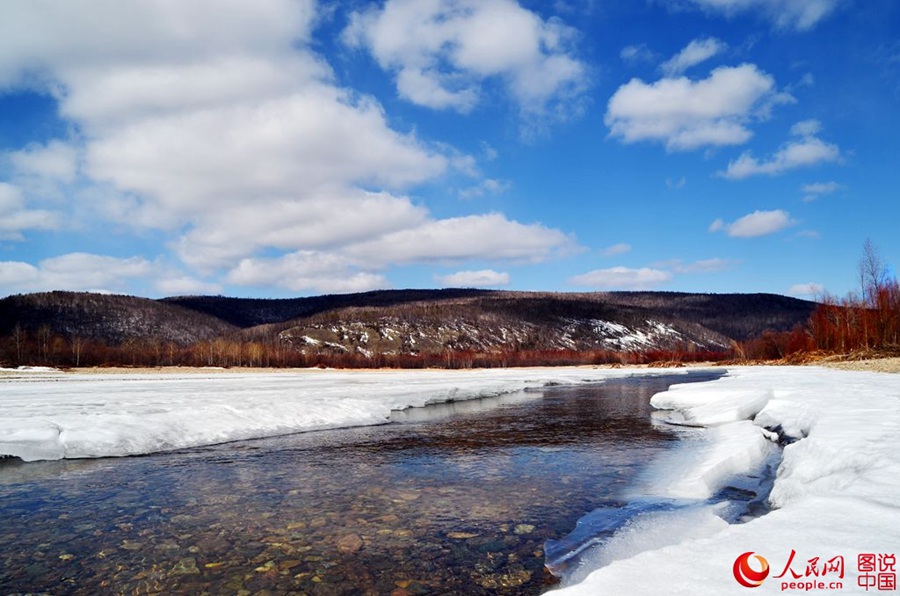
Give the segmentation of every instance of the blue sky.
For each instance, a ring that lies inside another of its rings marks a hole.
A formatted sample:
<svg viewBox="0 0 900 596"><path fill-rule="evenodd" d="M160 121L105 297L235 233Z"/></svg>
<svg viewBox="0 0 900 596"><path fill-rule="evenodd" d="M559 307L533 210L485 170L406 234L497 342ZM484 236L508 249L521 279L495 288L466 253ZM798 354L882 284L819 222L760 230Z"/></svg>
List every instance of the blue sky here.
<svg viewBox="0 0 900 596"><path fill-rule="evenodd" d="M152 297L188 294L283 297L389 288L476 287L542 291L653 290L712 292L770 292L804 297L853 291L863 243L870 238L888 265L900 262L900 148L900 4L890 0L518 0L256 1L0 0L0 295L58 289L126 293Z"/></svg>

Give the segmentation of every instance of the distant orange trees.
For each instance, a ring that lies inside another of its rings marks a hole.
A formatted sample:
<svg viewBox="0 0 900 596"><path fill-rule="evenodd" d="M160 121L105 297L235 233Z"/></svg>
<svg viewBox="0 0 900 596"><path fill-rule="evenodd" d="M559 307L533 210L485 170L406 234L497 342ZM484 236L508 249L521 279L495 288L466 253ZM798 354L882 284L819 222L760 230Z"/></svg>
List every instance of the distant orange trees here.
<svg viewBox="0 0 900 596"><path fill-rule="evenodd" d="M456 369L605 364L646 364L654 362L687 362L724 360L732 356L730 352L702 350L690 345L675 350L621 351L599 349L589 350L526 350L513 348L489 351L451 349L418 353L379 353L368 355L359 352L305 353L287 346L275 335L248 340L242 337L223 337L182 345L158 339L130 339L118 345L108 345L100 340L54 334L44 327L33 333L17 326L9 336L0 337L0 365L37 365L63 367L96 366L156 367L169 366L208 367L258 367L273 368L296 367L363 368L437 368Z"/></svg>
<svg viewBox="0 0 900 596"><path fill-rule="evenodd" d="M900 347L900 282L890 274L872 242L867 240L863 247L863 254L858 267L860 294L852 293L841 300L828 295L819 301L823 304L815 311L810 322L811 333L816 349L844 353L856 350L872 350L895 351Z"/></svg>
<svg viewBox="0 0 900 596"><path fill-rule="evenodd" d="M858 265L859 292L852 292L842 299L828 295L819 298L819 304L805 327L798 327L790 332L765 332L759 337L741 343L736 349L738 358L760 360L773 360L786 358L796 354L814 351L844 354L860 351L900 352L900 285L880 256L873 243L867 239L863 246L863 254Z"/></svg>

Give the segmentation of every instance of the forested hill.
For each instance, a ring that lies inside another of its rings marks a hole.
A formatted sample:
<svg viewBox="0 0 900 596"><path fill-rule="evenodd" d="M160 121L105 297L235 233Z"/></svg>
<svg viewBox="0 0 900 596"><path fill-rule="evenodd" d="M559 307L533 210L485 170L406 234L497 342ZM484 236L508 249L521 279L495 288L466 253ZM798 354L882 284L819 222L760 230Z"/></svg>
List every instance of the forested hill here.
<svg viewBox="0 0 900 596"><path fill-rule="evenodd" d="M0 337L23 332L38 333L70 340L75 337L100 341L110 345L119 345L132 340L153 339L184 345L226 335L239 331L237 327L217 317L162 301L130 296L92 293L55 291L53 292L13 295L0 300Z"/></svg>
<svg viewBox="0 0 900 596"><path fill-rule="evenodd" d="M282 299L235 298L220 296L188 296L165 298L159 301L179 306L210 315L242 328L288 321L344 308L356 307L379 308L419 302L437 303L462 299L468 299L495 293L487 290L467 289L442 289L438 290L387 290L348 294L342 294Z"/></svg>
<svg viewBox="0 0 900 596"><path fill-rule="evenodd" d="M250 299L215 296L174 297L157 300L128 296L65 292L53 292L11 296L0 300L0 364L105 364L300 365L329 364L352 366L387 364L426 366L453 363L453 355L490 355L508 363L508 355L566 353L588 361L654 351L725 353L732 345L769 331L786 331L807 323L817 304L772 294L698 294L653 292L555 293L447 289L383 291L286 299Z"/></svg>
<svg viewBox="0 0 900 596"><path fill-rule="evenodd" d="M508 317L519 317L537 322L550 323L560 318L601 318L606 315L613 324L619 319L641 317L697 324L731 339L742 340L757 336L765 330L786 331L808 321L817 303L773 294L712 294L661 292L546 293L536 292L515 292L467 289L444 289L440 290L392 290L286 299L250 299L215 296L197 296L166 298L160 301L211 315L242 328L302 319L329 312L337 313L345 309L366 309L369 315L404 307L407 314L414 315L443 306L465 313L501 312Z"/></svg>

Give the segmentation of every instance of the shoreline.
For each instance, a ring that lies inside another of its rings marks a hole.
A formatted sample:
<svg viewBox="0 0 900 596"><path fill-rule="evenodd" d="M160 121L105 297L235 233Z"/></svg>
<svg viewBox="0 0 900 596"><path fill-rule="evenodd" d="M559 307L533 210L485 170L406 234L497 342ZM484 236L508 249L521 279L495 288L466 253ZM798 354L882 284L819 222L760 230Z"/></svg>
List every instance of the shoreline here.
<svg viewBox="0 0 900 596"><path fill-rule="evenodd" d="M276 374L319 373L332 371L347 372L366 372L370 373L424 370L451 372L455 370L498 370L489 368L481 369L455 369L433 368L412 369L392 368L319 368L315 367L299 368L243 367L200 367L178 366L144 367L100 366L102 367L76 367L50 370L45 367L34 367L35 370L9 368L0 368L0 377L28 373L36 374L54 372L60 372L73 375L98 375L157 374L161 375L178 374L229 374L244 373ZM610 364L585 365L556 367L552 366L530 367L505 367L504 370L530 370L562 368L579 368L587 370L636 369L640 370L668 368L725 368L737 366L773 366L786 365L819 366L835 370L900 374L900 356L855 358L851 355L816 357L808 362L797 363L787 362L691 362L687 363L673 362L628 365Z"/></svg>

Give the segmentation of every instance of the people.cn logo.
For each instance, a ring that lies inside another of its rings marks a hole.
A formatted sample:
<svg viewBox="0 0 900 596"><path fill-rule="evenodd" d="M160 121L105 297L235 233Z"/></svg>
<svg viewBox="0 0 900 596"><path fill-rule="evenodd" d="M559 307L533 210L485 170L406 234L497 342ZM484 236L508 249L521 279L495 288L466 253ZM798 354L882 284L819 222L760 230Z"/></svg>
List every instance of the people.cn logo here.
<svg viewBox="0 0 900 596"><path fill-rule="evenodd" d="M767 560L763 556L755 555L752 551L743 553L735 560L733 568L733 573L736 580L743 586L750 588L754 588L760 586L769 574L769 565ZM760 569L756 570L751 567L749 560L752 556L760 563Z"/></svg>

